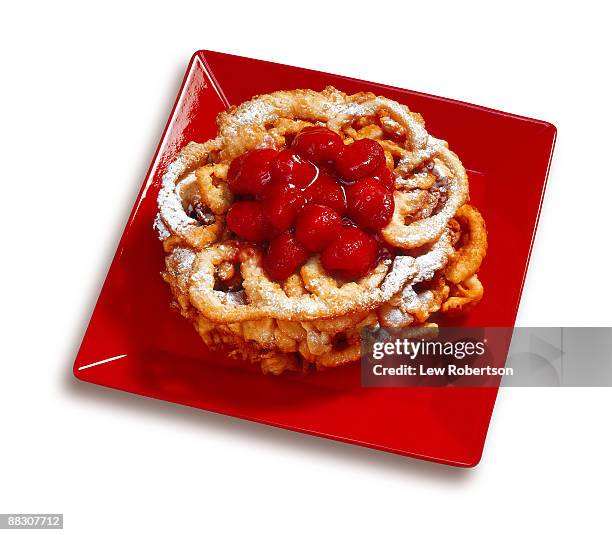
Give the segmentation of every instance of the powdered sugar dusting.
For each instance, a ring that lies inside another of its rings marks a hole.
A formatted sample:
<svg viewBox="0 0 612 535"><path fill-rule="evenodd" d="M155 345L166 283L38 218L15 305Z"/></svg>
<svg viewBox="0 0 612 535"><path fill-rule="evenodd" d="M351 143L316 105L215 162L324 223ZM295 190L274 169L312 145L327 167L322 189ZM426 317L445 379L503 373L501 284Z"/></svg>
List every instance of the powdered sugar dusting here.
<svg viewBox="0 0 612 535"><path fill-rule="evenodd" d="M447 229L441 236L439 240L435 243L429 252L417 258L416 262L418 266L418 274L413 278L413 283L416 283L432 279L437 271L445 265L452 250L450 239L450 233Z"/></svg>
<svg viewBox="0 0 612 535"><path fill-rule="evenodd" d="M180 196L177 190L177 183L185 170L186 164L181 156L169 166L162 179L162 186L158 196L159 217L166 227L172 233L182 235L191 227L196 226L196 222L185 213Z"/></svg>
<svg viewBox="0 0 612 535"><path fill-rule="evenodd" d="M392 268L381 286L381 289L383 300L388 300L404 286L408 280L418 274L418 265L414 258L409 256L399 256L394 259Z"/></svg>
<svg viewBox="0 0 612 535"><path fill-rule="evenodd" d="M161 219L159 212L155 217L153 227L158 234L159 239L163 241L171 236L171 234Z"/></svg>

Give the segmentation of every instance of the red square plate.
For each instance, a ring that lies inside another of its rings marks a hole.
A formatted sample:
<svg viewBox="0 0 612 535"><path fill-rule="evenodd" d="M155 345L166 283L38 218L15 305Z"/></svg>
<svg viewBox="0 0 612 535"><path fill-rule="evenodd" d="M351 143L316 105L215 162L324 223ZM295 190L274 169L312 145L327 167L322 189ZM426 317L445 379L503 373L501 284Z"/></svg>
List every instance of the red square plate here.
<svg viewBox="0 0 612 535"><path fill-rule="evenodd" d="M163 266L163 251L152 227L160 178L179 150L190 140L201 142L216 135L215 116L230 104L237 104L256 95L282 89L309 88L320 90L330 84L346 92L370 91L404 103L424 116L429 133L447 140L469 171L473 203L481 210L488 224L490 247L480 275L486 290L484 299L463 324L487 326L513 326L518 306L556 134L554 125L452 100L330 74L202 50L193 56L175 105L147 177L129 219L74 364L74 375L83 381L298 431L410 456L460 466L474 466L479 461L497 392L497 388L362 388L358 365L307 375L264 376L256 369L210 353L189 323L169 308L170 292L160 276Z"/></svg>

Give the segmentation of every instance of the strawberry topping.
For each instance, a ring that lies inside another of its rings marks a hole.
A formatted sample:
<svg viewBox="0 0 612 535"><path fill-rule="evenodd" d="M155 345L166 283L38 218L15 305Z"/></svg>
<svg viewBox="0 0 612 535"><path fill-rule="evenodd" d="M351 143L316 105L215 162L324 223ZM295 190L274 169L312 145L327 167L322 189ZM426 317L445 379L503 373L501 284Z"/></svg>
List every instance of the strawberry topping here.
<svg viewBox="0 0 612 535"><path fill-rule="evenodd" d="M379 181L372 178L364 178L353 185L346 187L348 209L348 213L358 226L364 229L375 230L382 228L388 224L393 214L394 206L393 194Z"/></svg>
<svg viewBox="0 0 612 535"><path fill-rule="evenodd" d="M343 142L339 135L331 130L324 127L313 126L302 129L293 141L293 148L309 160L317 164L335 161L343 146Z"/></svg>
<svg viewBox="0 0 612 535"><path fill-rule="evenodd" d="M378 247L375 239L358 228L345 227L323 252L321 256L321 262L324 268L328 271L349 280L361 278L373 267L378 255Z"/></svg>
<svg viewBox="0 0 612 535"><path fill-rule="evenodd" d="M296 227L296 237L301 244L309 251L314 252L320 252L330 243L335 239L342 228L342 222L341 218L336 211L329 207L317 204L308 204L301 212L297 220Z"/></svg>
<svg viewBox="0 0 612 535"><path fill-rule="evenodd" d="M234 159L231 164L228 171L227 180L230 190L234 193L240 195L256 195L260 194L271 180L270 169L270 163L275 156L279 153L272 149L255 149Z"/></svg>
<svg viewBox="0 0 612 535"><path fill-rule="evenodd" d="M382 259L388 260L394 253L376 233L390 222L394 209L394 179L386 164L385 154L380 144L372 139L362 139L345 146L339 134L324 127L314 126L302 129L293 139L292 147L279 151L272 149L254 149L234 159L228 171L227 181L232 192L239 196L227 213L227 226L239 239L267 244L263 265L269 276L275 280L284 280L293 273L314 253L321 253L321 263L326 270L346 280L360 279Z"/></svg>
<svg viewBox="0 0 612 535"><path fill-rule="evenodd" d="M287 230L292 227L299 212L305 203L303 195L301 191L290 183L273 180L265 189L263 195L262 207L266 218L271 225L276 229L282 231Z"/></svg>
<svg viewBox="0 0 612 535"><path fill-rule="evenodd" d="M227 225L231 231L244 240L258 242L266 240L269 236L271 231L270 227L264 215L261 203L256 201L240 201L234 203L230 208L227 214Z"/></svg>
<svg viewBox="0 0 612 535"><path fill-rule="evenodd" d="M304 263L308 258L308 254L301 244L296 240L294 236L290 231L286 231L275 238L270 242L264 261L264 267L272 279L279 280L284 280L296 271L298 267Z"/></svg>
<svg viewBox="0 0 612 535"><path fill-rule="evenodd" d="M317 174L317 167L304 158L294 150L289 149L285 149L278 154L271 162L270 167L270 171L273 178L280 181L293 184L298 187L303 188L307 187L315 178Z"/></svg>
<svg viewBox="0 0 612 535"><path fill-rule="evenodd" d="M379 143L366 137L365 139L356 140L352 144L344 146L342 150L335 161L336 168L341 176L348 181L353 181L367 177L372 175L385 164L385 156L384 151Z"/></svg>

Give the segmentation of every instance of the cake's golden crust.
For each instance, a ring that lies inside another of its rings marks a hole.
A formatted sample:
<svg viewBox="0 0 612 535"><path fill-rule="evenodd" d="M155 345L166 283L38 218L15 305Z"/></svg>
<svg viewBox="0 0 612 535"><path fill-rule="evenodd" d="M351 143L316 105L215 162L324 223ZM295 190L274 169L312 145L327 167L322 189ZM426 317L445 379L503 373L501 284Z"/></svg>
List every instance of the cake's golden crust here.
<svg viewBox="0 0 612 535"><path fill-rule="evenodd" d="M345 94L329 86L322 93L309 90L282 91L260 96L218 115L218 137L202 144L190 143L168 169L158 198L159 211L156 223L167 254L164 279L169 283L181 314L190 319L208 346L227 347L234 356L260 362L263 371L277 374L285 370L334 367L360 358L360 332L363 327L381 325L390 329L423 324L438 310L456 314L471 307L482 298L483 289L476 275L487 248L485 223L476 209L466 204L469 180L461 163L445 142L427 135L422 118L399 103L369 93ZM337 132L347 144L365 137L376 140L384 148L387 164L395 179L395 209L391 222L380 232L387 242L402 251L393 261L381 261L366 277L354 282L341 282L324 271L317 256L312 256L298 273L279 283L269 279L262 267L260 251L231 240L224 216L234 200L225 180L230 160L256 147L284 148L288 137L313 124L323 125ZM186 212L196 203L207 208L206 218L192 219Z"/></svg>

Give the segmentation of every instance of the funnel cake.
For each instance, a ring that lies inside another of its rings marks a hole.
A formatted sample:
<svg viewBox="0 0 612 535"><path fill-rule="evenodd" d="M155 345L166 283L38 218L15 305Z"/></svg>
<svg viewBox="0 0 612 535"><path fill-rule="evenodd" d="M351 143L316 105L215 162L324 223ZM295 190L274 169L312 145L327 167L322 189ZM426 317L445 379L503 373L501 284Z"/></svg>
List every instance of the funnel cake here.
<svg viewBox="0 0 612 535"><path fill-rule="evenodd" d="M484 219L468 202L468 177L458 157L448 149L447 143L428 135L422 117L395 101L369 93L346 94L330 86L320 93L310 90L281 91L259 96L218 115L218 137L202 143L189 143L166 171L158 199L159 209L155 223L167 257L163 278L170 285L178 311L192 322L207 346L226 350L232 356L260 363L264 373L332 367L360 359L360 330L369 325L393 329L430 324L431 314L458 314L467 311L482 298L483 288L476 274L486 253L487 237Z"/></svg>

